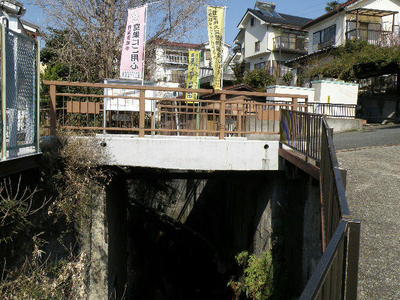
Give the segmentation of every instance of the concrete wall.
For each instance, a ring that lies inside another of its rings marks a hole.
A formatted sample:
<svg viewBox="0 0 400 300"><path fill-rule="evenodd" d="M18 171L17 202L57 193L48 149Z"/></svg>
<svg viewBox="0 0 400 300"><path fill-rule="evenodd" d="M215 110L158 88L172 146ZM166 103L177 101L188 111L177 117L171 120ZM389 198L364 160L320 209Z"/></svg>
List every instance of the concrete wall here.
<svg viewBox="0 0 400 300"><path fill-rule="evenodd" d="M168 255L173 260L181 261L186 259L180 251L218 266L217 273L207 274L212 278L216 276L221 280L223 289L235 269L234 256L245 249L253 253L260 253L272 248L277 269L277 285L283 299L297 297L312 273L321 255L319 189L319 184L309 176L287 163L280 167L286 172L226 172L202 173L165 171L161 172L154 169L124 168L124 175L113 172L114 177L106 191L106 215L102 216L103 206L96 206L95 223L104 226L105 237L96 235L99 245L107 245L107 251L102 251L103 247L97 247L91 271L94 275L99 269L95 266L100 263L102 267L101 272L107 276L108 286L102 280L91 286L92 299L106 299L107 289L109 299L119 299L126 290L129 299L133 294L139 297L138 284L157 286L165 274L153 274L153 269L145 271L147 267L156 261L160 272L174 272L168 267ZM208 257L203 248L197 253L192 245L202 245L213 252L214 257ZM178 219L179 212L184 209L184 218L178 221L185 225L180 226L168 218ZM169 251L167 254L156 249L159 243ZM147 188L138 186L137 179L140 179ZM176 278L167 277L166 282L175 282ZM147 249L149 241L155 248ZM136 186L135 191L128 187L132 184ZM153 193L150 189L158 189L159 193ZM179 276L193 276L179 273ZM104 262L107 267L105 273ZM184 237L190 242L186 243Z"/></svg>
<svg viewBox="0 0 400 300"><path fill-rule="evenodd" d="M370 95L360 96L359 103L361 107L360 117L370 122L381 122L387 119L391 119L390 116L394 117L393 120L396 118L393 115L393 113L400 109L400 103L398 103L399 95L392 94L392 95L379 94L377 95Z"/></svg>
<svg viewBox="0 0 400 300"><path fill-rule="evenodd" d="M242 170L246 171L263 170L278 170L278 151L279 145L278 141L266 141L248 140L245 138L227 138L221 141L217 138L207 137L192 137L150 136L143 138L138 138L137 136L117 135L98 135L99 144L105 141L107 151L109 155L109 164L114 165L165 169L213 171L218 170ZM269 149L263 148L267 144L269 145Z"/></svg>
<svg viewBox="0 0 400 300"><path fill-rule="evenodd" d="M268 86L266 90L267 93L291 94L303 95L307 95L308 97L308 102L312 102L316 101L314 97L315 95L315 90L314 88L310 88L291 86L287 86L276 85L272 86ZM268 100L279 101L291 101L291 99L289 98L275 97L267 97ZM298 101L304 101L304 99L298 99Z"/></svg>
<svg viewBox="0 0 400 300"><path fill-rule="evenodd" d="M358 130L362 129L364 122L362 119L352 119L332 118L326 118L326 119L328 123L329 127L334 129L334 132L340 132L352 130Z"/></svg>
<svg viewBox="0 0 400 300"><path fill-rule="evenodd" d="M351 83L342 81L330 80L320 80L318 81L312 81L312 86L315 90L315 100L316 102L336 104L357 104L358 98L358 93L359 85L355 83Z"/></svg>

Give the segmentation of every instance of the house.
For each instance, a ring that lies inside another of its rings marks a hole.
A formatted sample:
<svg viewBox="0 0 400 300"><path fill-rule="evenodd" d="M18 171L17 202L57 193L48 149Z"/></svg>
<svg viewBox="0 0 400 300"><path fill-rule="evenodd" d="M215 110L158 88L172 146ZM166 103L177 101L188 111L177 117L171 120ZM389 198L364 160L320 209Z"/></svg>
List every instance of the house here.
<svg viewBox="0 0 400 300"><path fill-rule="evenodd" d="M328 48L342 46L348 41L361 40L379 46L387 46L393 43L399 43L399 21L400 1L396 0L350 0L340 5L335 9L309 22L302 27L303 30L307 30L310 42L308 50L308 55Z"/></svg>
<svg viewBox="0 0 400 300"><path fill-rule="evenodd" d="M238 25L239 32L234 41L237 46L233 49L235 53L232 62L245 62L247 70L262 69L267 68L275 77L280 77L289 70L282 63L286 61L306 54L308 41L307 32L301 28L311 20L306 18L284 14L277 12L275 4L261 1L257 1L254 9L248 9L241 20Z"/></svg>
<svg viewBox="0 0 400 300"><path fill-rule="evenodd" d="M176 87L185 85L186 77L186 73L188 69L188 55L189 51L201 51L200 72L200 81L204 84L211 84L213 77L213 71L211 63L211 53L209 43L198 44L175 42L163 39L158 39L152 42L153 52L152 50L153 57L148 62L148 68L151 75L149 79L152 81ZM223 62L224 64L230 60L230 50L231 46L224 42L223 53Z"/></svg>
<svg viewBox="0 0 400 300"><path fill-rule="evenodd" d="M201 52L202 51L200 67L200 86L203 88L211 88L214 79L211 58L211 52L209 42L202 44ZM232 85L235 80L234 73L232 67L233 67L232 60L233 55L231 53L231 45L224 42L223 45L222 59L223 67L223 86L228 86Z"/></svg>
<svg viewBox="0 0 400 300"><path fill-rule="evenodd" d="M201 44L184 43L170 41L163 39L158 39L152 42L152 46L154 47L151 59L148 63L148 69L150 69L150 80L156 82L162 82L166 85L177 87L184 85L185 81L185 73L188 68L188 53L192 50L200 50L202 46Z"/></svg>

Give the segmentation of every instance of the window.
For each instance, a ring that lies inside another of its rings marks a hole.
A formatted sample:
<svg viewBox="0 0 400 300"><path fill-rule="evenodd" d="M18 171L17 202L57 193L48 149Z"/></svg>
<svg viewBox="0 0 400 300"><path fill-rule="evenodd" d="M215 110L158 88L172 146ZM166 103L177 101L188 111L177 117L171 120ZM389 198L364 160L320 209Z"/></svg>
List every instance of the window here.
<svg viewBox="0 0 400 300"><path fill-rule="evenodd" d="M250 21L250 25L253 27L255 22L255 18L253 16Z"/></svg>
<svg viewBox="0 0 400 300"><path fill-rule="evenodd" d="M254 64L254 69L265 69L266 65L266 64L265 62L262 62Z"/></svg>
<svg viewBox="0 0 400 300"><path fill-rule="evenodd" d="M313 43L314 45L323 44L333 44L335 40L336 32L336 25L333 25L329 27L320 31L314 33L313 36Z"/></svg>
<svg viewBox="0 0 400 300"><path fill-rule="evenodd" d="M256 41L258 42L255 42L255 52L259 52L260 50L260 41Z"/></svg>

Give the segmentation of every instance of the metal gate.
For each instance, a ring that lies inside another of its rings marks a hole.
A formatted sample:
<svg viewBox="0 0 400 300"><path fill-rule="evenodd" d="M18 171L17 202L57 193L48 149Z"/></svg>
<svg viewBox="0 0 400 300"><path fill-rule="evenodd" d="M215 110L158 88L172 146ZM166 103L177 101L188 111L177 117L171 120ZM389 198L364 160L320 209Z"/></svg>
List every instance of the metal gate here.
<svg viewBox="0 0 400 300"><path fill-rule="evenodd" d="M39 152L39 75L39 50L38 41L28 36L13 31L7 28L3 25L1 29L1 122L1 160L14 158Z"/></svg>

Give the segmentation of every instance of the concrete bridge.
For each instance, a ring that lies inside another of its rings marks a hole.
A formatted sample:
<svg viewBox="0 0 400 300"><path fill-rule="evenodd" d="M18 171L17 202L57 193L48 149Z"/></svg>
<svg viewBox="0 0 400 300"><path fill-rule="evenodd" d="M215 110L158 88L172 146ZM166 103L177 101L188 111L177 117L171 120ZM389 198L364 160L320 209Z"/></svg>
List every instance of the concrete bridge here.
<svg viewBox="0 0 400 300"><path fill-rule="evenodd" d="M281 108L303 111L307 110L307 95L287 95L242 91L226 90L218 91L203 89L196 90L176 88L106 84L55 82L44 81L50 88L49 122L47 125L52 135L56 135L56 127L94 134L100 145L108 150L110 165L183 170L216 171L247 171L278 170L279 126ZM266 102L267 97L279 97L287 97L288 102L280 104ZM186 99L186 93L196 93L200 99L194 100ZM81 91L72 93L64 91L70 88ZM84 92L91 88L91 93Z"/></svg>
<svg viewBox="0 0 400 300"><path fill-rule="evenodd" d="M229 178L234 173L217 173L222 172L242 172L244 185L234 185L234 179L223 184L231 186L219 196L223 198L230 191L237 190L227 201L239 193L244 203L254 203L249 196L239 192L254 183L243 178L255 172L262 172L270 176L261 197L263 205L241 221L241 225L247 224L260 233L261 240L254 238L252 229L240 236L265 248L278 219L289 223L301 238L291 247L304 249L300 256L286 256L298 268L293 279L295 293L302 290L300 299L340 299L343 295L347 299L356 299L359 243L359 222L350 217L345 192L345 172L338 167L331 131L324 116L307 113L309 107L307 96L297 95L286 95L226 90L218 91L201 89L197 90L156 87L64 82L45 82L50 88L49 122L47 127L52 135L57 135L56 127L80 132L79 138L95 139L99 147L107 148L109 166L125 166L122 183L133 179L130 174L138 174L137 168L144 170L162 170L169 176L186 180L185 187L181 192L185 196L165 213L171 217L185 223L197 218L195 212L206 204L200 203L221 189L214 190L221 178ZM119 239L126 225L117 220L125 219L126 207L115 198L126 188L117 181L108 188L112 192L103 196L109 211L109 239L107 265L112 267L104 275L103 282L118 281L107 289L121 292L123 284L127 277L124 258L119 254L129 241ZM286 202L292 218L288 219L276 207ZM289 98L287 103L267 102L267 97ZM243 206L238 210L230 211L228 218L241 218ZM186 99L186 93L196 93L200 97L196 100ZM213 230L213 238L222 239L222 233ZM218 228L220 216L214 219L213 227ZM254 226L252 217L254 213L260 217ZM105 296L94 292L93 299ZM191 180L198 180L196 184L189 184ZM97 291L105 291L100 285ZM288 244L290 239L282 237ZM75 92L68 91L72 86Z"/></svg>

